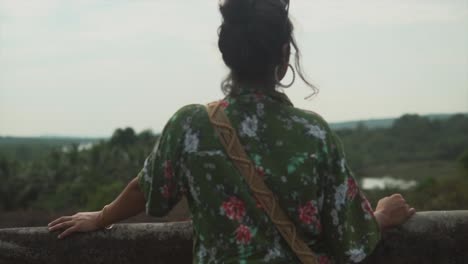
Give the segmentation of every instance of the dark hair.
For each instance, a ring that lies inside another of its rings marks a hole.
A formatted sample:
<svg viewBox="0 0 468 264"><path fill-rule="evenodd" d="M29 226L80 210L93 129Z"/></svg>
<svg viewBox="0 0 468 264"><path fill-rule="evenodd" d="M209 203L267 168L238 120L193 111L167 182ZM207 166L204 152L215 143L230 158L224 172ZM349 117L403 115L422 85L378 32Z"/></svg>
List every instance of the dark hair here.
<svg viewBox="0 0 468 264"><path fill-rule="evenodd" d="M228 76L222 83L222 89L225 94L234 93L238 90L240 83L259 82L263 83L267 86L259 89L271 89L276 87L275 70L277 66L283 63L283 46L289 43L295 50L295 67L297 72L300 77L307 85L313 89L313 95L317 93L318 89L307 81L302 71L300 60L300 53L293 34L294 27L288 16L288 12L284 0L225 0L219 8L223 18L223 22L219 29L219 38L218 45L225 63L230 68L231 72Z"/></svg>

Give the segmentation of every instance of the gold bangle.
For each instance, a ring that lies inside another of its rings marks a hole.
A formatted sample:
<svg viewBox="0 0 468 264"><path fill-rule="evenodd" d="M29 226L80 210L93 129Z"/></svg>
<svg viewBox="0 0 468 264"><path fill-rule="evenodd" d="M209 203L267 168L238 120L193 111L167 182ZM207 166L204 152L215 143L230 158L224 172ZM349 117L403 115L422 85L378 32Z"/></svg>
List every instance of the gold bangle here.
<svg viewBox="0 0 468 264"><path fill-rule="evenodd" d="M109 205L105 205L107 206L104 206L99 215L98 222L98 226L101 228L109 229L108 230L113 228L113 224L106 225L105 217L104 216L107 209Z"/></svg>

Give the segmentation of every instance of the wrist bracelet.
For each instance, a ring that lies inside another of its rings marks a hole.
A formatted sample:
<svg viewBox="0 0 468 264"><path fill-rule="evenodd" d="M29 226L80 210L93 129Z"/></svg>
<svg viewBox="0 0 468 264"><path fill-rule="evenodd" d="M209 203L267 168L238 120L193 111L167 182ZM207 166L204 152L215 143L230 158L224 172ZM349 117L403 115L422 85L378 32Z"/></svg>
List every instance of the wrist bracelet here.
<svg viewBox="0 0 468 264"><path fill-rule="evenodd" d="M105 213L109 205L105 205L107 206L104 206L100 213L98 217L98 226L101 228L108 229L108 230L113 228L113 224L106 225L105 217Z"/></svg>

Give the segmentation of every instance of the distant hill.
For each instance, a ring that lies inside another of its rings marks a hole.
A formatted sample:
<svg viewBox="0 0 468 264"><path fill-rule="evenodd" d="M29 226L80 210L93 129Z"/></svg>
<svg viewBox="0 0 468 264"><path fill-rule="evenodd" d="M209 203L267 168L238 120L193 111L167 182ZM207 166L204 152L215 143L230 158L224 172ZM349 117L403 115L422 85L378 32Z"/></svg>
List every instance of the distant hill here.
<svg viewBox="0 0 468 264"><path fill-rule="evenodd" d="M367 120L349 121L344 122L330 123L330 127L334 130L347 129L352 129L356 128L359 124L361 124L369 128L386 128L391 127L396 119L397 118L388 118L384 119L371 119Z"/></svg>
<svg viewBox="0 0 468 264"><path fill-rule="evenodd" d="M352 129L356 128L360 124L361 124L368 128L372 129L379 128L388 128L392 126L394 122L397 118L385 118L381 119L374 119L362 120L352 121L338 122L330 123L330 127L334 130L347 129ZM430 114L428 115L420 115L421 117L425 117L434 120L445 120L456 114ZM468 116L468 113L459 113L467 116Z"/></svg>
<svg viewBox="0 0 468 264"><path fill-rule="evenodd" d="M0 137L0 147L7 147L11 145L15 145L16 146L21 145L38 146L47 145L53 147L57 147L65 145L90 143L97 142L102 138L92 138L70 137L62 137L64 136L57 137L51 136L29 137L14 137L9 136L5 137Z"/></svg>
<svg viewBox="0 0 468 264"><path fill-rule="evenodd" d="M78 145L84 145L98 142L102 140L107 140L110 138L97 137L93 138L89 137L72 137L48 135L47 136L31 137L20 137L8 136L4 137L0 136L0 155L3 154L9 156L13 155L13 152L24 152L26 148L44 149L44 152L54 148L58 148L75 144ZM391 127L397 118L383 118L381 119L374 119L338 122L329 123L333 130L348 129L356 128L360 123L370 129L379 128L386 128ZM432 120L441 120L449 118L456 114L432 114L428 115L421 115L422 117L426 117ZM461 113L464 115L468 116L468 113Z"/></svg>
<svg viewBox="0 0 468 264"><path fill-rule="evenodd" d="M57 149L63 150L67 146L76 145L85 148L103 139L101 138L91 138L57 137L9 137L0 137L0 157L5 157L17 160L32 160L37 158L41 158L52 150Z"/></svg>

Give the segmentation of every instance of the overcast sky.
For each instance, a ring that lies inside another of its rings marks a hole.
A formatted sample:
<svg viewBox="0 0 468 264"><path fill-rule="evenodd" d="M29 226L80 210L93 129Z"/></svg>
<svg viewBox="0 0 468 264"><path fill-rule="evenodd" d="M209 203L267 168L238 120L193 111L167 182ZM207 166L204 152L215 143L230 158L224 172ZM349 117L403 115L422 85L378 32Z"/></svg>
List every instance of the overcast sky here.
<svg viewBox="0 0 468 264"><path fill-rule="evenodd" d="M110 136L115 128L129 126L138 131L149 128L159 133L167 120L178 108L191 103L205 103L223 97L218 85L227 72L217 48L217 28L221 21L216 0L85 0L0 0L0 135L34 136L39 135ZM286 92L296 106L317 111L329 122L386 117L396 117L406 113L441 113L468 112L468 0L292 0L290 12L297 28L296 36L302 50L305 69L312 82L321 89L319 95L310 101L303 100L311 91L299 81Z"/></svg>

